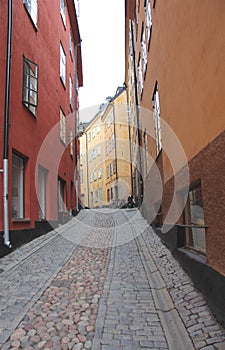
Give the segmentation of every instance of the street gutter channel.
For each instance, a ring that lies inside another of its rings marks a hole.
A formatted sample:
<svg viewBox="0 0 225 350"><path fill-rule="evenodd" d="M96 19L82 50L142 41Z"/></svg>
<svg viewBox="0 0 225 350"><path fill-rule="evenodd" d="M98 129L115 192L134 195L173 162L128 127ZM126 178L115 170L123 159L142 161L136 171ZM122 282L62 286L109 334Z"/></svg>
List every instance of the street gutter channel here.
<svg viewBox="0 0 225 350"><path fill-rule="evenodd" d="M170 296L160 272L155 264L154 259L147 247L146 243L142 236L142 235L136 233L140 231L137 225L137 223L128 221L131 227L131 229L134 233L134 239L136 243L140 256L153 297L155 307L159 315L165 334L168 344L170 350L194 350L195 348L191 339L177 310L176 309L171 297ZM128 220L129 218L124 212L124 217L125 215Z"/></svg>

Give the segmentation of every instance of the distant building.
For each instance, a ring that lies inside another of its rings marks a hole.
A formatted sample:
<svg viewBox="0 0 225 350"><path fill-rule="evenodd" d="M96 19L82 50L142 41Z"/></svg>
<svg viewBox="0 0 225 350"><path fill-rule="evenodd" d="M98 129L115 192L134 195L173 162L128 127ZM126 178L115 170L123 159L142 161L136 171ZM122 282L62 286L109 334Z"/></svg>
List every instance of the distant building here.
<svg viewBox="0 0 225 350"><path fill-rule="evenodd" d="M131 192L130 163L130 148L128 124L127 119L126 96L126 88L118 88L117 92L99 111L87 127L80 139L81 151L80 156L81 172L81 200L84 206L91 208L103 207L107 206L114 207L118 207L122 205L127 201L127 197Z"/></svg>
<svg viewBox="0 0 225 350"><path fill-rule="evenodd" d="M219 319L225 319L223 295L225 291L224 283L225 269L225 227L223 219L225 212L225 192L224 188L225 178L225 119L224 115L225 105L225 87L224 83L225 69L224 61L225 53L224 37L225 33L225 3L218 0L212 2L186 1L131 0L126 2L126 82L128 89L128 104L130 108L130 121L131 139L140 146L141 152L132 151L132 163L139 165L140 172L133 169L134 192L143 199L141 210L145 217L156 229L161 238L170 248L191 276L198 287L205 293L213 310ZM185 173L188 164L190 179Z"/></svg>
<svg viewBox="0 0 225 350"><path fill-rule="evenodd" d="M0 3L1 35L1 51L0 55L1 73L0 115L2 128L0 128L0 147L3 158L1 169L8 161L8 173L5 165L4 172L8 182L8 189L1 174L0 198L8 191L7 202L0 200L0 229L6 240L7 222L3 218L3 213L8 217L9 231L9 243L15 246L51 229L51 225L55 226L68 220L70 214L76 210L76 199L79 195L75 191L75 184L76 180L74 176L77 159L77 134L76 127L79 118L78 89L83 84L82 79L81 43L74 0L30 1L12 1L12 23L11 27L12 33L12 47L10 84L8 109L10 114L5 113L5 96L7 89L5 83L7 76L6 64L10 67L10 57L7 53L7 24L8 2L4 1ZM6 205L8 203L8 214ZM6 118L4 123L4 113Z"/></svg>

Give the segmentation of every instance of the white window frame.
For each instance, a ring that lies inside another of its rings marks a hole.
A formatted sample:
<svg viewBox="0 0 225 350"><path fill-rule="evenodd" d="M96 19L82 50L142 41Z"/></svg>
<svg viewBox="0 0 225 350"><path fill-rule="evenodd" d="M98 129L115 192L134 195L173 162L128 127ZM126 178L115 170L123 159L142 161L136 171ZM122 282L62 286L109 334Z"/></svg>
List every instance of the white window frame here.
<svg viewBox="0 0 225 350"><path fill-rule="evenodd" d="M64 85L65 87L66 85L66 55L62 44L60 41L60 78L62 82Z"/></svg>
<svg viewBox="0 0 225 350"><path fill-rule="evenodd" d="M13 152L12 159L12 218L15 219L23 219L25 214L24 212L25 204L25 192L24 188L25 182L25 159L14 153Z"/></svg>
<svg viewBox="0 0 225 350"><path fill-rule="evenodd" d="M70 129L70 154L72 158L74 155L74 138L72 129Z"/></svg>
<svg viewBox="0 0 225 350"><path fill-rule="evenodd" d="M72 109L73 103L73 81L71 76L70 74L69 81L69 91L70 105Z"/></svg>
<svg viewBox="0 0 225 350"><path fill-rule="evenodd" d="M139 85L139 93L141 97L143 90L143 73L142 64L142 60L140 56L138 64L138 69Z"/></svg>
<svg viewBox="0 0 225 350"><path fill-rule="evenodd" d="M159 96L158 85L156 82L155 90L153 96L153 113L154 119L155 135L156 147L156 151L157 155L158 155L162 148L162 143L161 126L160 107L160 101Z"/></svg>
<svg viewBox="0 0 225 350"><path fill-rule="evenodd" d="M32 21L37 28L38 16L38 0L24 0L23 2L25 7L27 10L29 14Z"/></svg>
<svg viewBox="0 0 225 350"><path fill-rule="evenodd" d="M63 23L66 28L66 9L65 0L60 0L60 12L63 22Z"/></svg>
<svg viewBox="0 0 225 350"><path fill-rule="evenodd" d="M142 37L141 46L141 51L142 63L143 75L145 75L147 66L147 53L146 42L145 31L143 27Z"/></svg>
<svg viewBox="0 0 225 350"><path fill-rule="evenodd" d="M66 117L62 109L60 107L60 139L65 145L66 143Z"/></svg>
<svg viewBox="0 0 225 350"><path fill-rule="evenodd" d="M46 195L47 187L47 170L39 166L38 169L38 196L39 212L39 216L38 214L40 220L46 219L46 210L47 208L46 203L47 193Z"/></svg>
<svg viewBox="0 0 225 350"><path fill-rule="evenodd" d="M151 37L152 23L152 18L151 7L150 0L146 0L146 4L145 8L146 12L146 32L147 40L147 44L149 47L149 42Z"/></svg>
<svg viewBox="0 0 225 350"><path fill-rule="evenodd" d="M98 179L101 179L102 177L102 168L99 168L98 171Z"/></svg>
<svg viewBox="0 0 225 350"><path fill-rule="evenodd" d="M73 37L72 30L70 30L70 53L72 57L73 55Z"/></svg>

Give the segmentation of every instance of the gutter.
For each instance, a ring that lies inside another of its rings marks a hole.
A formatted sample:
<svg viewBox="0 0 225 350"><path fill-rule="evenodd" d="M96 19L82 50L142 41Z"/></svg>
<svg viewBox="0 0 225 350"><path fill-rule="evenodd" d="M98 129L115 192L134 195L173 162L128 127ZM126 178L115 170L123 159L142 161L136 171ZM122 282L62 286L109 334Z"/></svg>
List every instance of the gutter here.
<svg viewBox="0 0 225 350"><path fill-rule="evenodd" d="M5 94L5 104L4 127L4 138L3 161L3 170L1 170L3 173L3 197L4 219L4 244L9 248L11 248L11 244L9 236L9 223L8 200L8 152L9 144L8 146L9 132L9 121L10 113L9 115L10 101L10 84L11 62L11 57L12 35L12 0L8 0L8 21L7 44L7 50L6 71Z"/></svg>

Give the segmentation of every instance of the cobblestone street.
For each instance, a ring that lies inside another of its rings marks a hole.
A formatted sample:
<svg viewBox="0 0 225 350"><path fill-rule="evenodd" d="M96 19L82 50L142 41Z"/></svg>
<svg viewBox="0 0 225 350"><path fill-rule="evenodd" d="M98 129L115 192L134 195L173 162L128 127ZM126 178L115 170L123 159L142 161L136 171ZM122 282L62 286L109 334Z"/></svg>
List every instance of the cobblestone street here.
<svg viewBox="0 0 225 350"><path fill-rule="evenodd" d="M158 237L136 209L112 210L101 209L97 210L83 210L69 223L23 246L0 260L0 278L1 282L0 293L0 350L18 349L29 350L45 349L62 350L72 349L77 350L110 350L169 349L173 350L194 349L225 349L225 331L216 321L209 310L203 297L194 287L192 282Z"/></svg>

